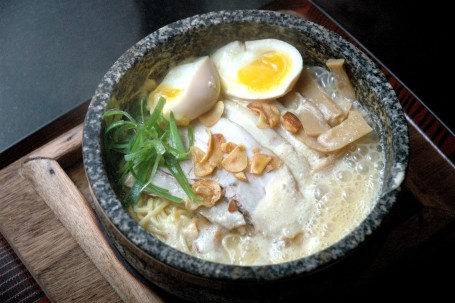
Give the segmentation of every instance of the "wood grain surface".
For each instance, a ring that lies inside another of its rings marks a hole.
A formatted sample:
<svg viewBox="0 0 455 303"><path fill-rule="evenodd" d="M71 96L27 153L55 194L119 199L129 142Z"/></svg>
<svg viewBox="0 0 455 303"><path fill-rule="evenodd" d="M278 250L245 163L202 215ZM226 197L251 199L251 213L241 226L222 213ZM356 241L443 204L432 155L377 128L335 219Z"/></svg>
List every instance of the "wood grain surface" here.
<svg viewBox="0 0 455 303"><path fill-rule="evenodd" d="M116 291L125 302L163 302L160 298L152 292L152 290L145 286L133 275L127 270L123 264L117 257L107 240L98 226L97 218L87 201L56 160L41 158L31 158L22 165L22 171L24 176L29 180L40 196L52 210L91 260L97 267L103 276Z"/></svg>
<svg viewBox="0 0 455 303"><path fill-rule="evenodd" d="M21 166L29 157L24 157L1 171L0 178L0 230L52 302L123 302L111 286L104 278L96 267L90 260L75 240L39 195L34 187L21 173ZM76 128L49 144L50 146L59 141L71 137L75 131L79 134L72 139L80 142L81 134ZM79 144L79 153L74 155L74 160L81 160Z"/></svg>

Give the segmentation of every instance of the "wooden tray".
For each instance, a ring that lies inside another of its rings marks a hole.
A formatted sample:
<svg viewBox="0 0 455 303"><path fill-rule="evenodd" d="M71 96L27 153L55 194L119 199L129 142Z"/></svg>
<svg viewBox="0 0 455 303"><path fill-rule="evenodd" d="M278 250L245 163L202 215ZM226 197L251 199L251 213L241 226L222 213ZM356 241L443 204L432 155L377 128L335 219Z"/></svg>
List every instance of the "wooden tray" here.
<svg viewBox="0 0 455 303"><path fill-rule="evenodd" d="M403 105L409 124L411 149L408 173L395 210L375 241L375 245L369 248L370 258L354 268L342 268L340 274L349 278L339 282L346 294L385 287L402 293L415 292L439 295L449 292L449 281L444 280L444 272L451 276L454 264L452 257L455 252L455 168L453 164L455 145L454 136L387 70L383 69ZM68 132L57 132L54 124L46 128L46 134L55 138L12 163L0 171L0 230L52 302L121 302L122 299L88 255L98 249L97 244L85 248L86 253L49 207L47 203L39 194L42 190L28 180L25 166L32 161L52 161L71 179L79 193L90 203L91 198L81 158L82 120L86 104L58 122ZM299 15L323 25L349 38L346 34L308 1L282 1L270 4L269 9L283 10ZM154 295L155 301L173 301L172 297L150 285L143 285L139 282L132 281ZM123 265L121 258L113 257L111 262Z"/></svg>

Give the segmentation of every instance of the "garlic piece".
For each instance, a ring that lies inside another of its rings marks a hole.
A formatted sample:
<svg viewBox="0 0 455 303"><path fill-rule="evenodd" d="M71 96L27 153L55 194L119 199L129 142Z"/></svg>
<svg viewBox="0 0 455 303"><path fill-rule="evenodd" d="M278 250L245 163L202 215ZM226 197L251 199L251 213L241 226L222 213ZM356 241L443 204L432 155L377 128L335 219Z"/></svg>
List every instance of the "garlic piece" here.
<svg viewBox="0 0 455 303"><path fill-rule="evenodd" d="M206 207L211 207L217 203L221 198L221 192L222 192L220 184L217 181L209 179L202 179L197 181L192 184L192 188L196 194L202 199L201 203L195 202L195 204L199 204Z"/></svg>
<svg viewBox="0 0 455 303"><path fill-rule="evenodd" d="M283 124L286 129L292 133L296 133L302 128L302 124L297 116L290 112L286 112L283 116Z"/></svg>
<svg viewBox="0 0 455 303"><path fill-rule="evenodd" d="M241 181L246 182L248 181L246 174L242 171L241 172L235 173L234 174L234 175L237 179Z"/></svg>
<svg viewBox="0 0 455 303"><path fill-rule="evenodd" d="M242 171L246 168L248 164L248 160L246 152L243 145L239 145L233 149L231 153L225 158L222 160L221 165L224 169L228 171L233 173L237 173Z"/></svg>
<svg viewBox="0 0 455 303"><path fill-rule="evenodd" d="M213 171L215 167L216 166L211 166L209 162L205 162L201 163L201 161L204 156L204 152L199 148L195 146L191 146L191 155L193 163L194 171L194 175L198 177L201 177L210 175Z"/></svg>
<svg viewBox="0 0 455 303"><path fill-rule="evenodd" d="M224 136L221 134L211 134L209 130L207 130L210 136L209 135L208 149L206 153L202 159L201 159L200 163L208 162L214 167L216 167L220 165L222 158L222 153L221 146L224 142Z"/></svg>
<svg viewBox="0 0 455 303"><path fill-rule="evenodd" d="M258 113L259 114L259 118L257 126L259 128L272 128L278 125L279 125L281 116L280 117L280 112L276 106L266 103L250 103L246 106L250 109Z"/></svg>
<svg viewBox="0 0 455 303"><path fill-rule="evenodd" d="M214 106L212 109L211 109L206 113L198 117L199 120L203 125L208 127L212 126L218 122L222 115L224 111L224 104L222 101L218 101Z"/></svg>
<svg viewBox="0 0 455 303"><path fill-rule="evenodd" d="M202 150L195 146L191 147L191 153L193 162L194 172L195 176L200 177L207 176L211 174L214 170L214 169L220 165L223 157L222 153L221 146L224 142L224 136L221 134L211 134L209 130L206 131L209 133L209 139L207 152L205 154Z"/></svg>
<svg viewBox="0 0 455 303"><path fill-rule="evenodd" d="M267 165L271 162L272 158L270 155L262 154L256 154L252 157L251 162L250 173L259 175L262 174Z"/></svg>
<svg viewBox="0 0 455 303"><path fill-rule="evenodd" d="M273 156L272 157L271 161L267 164L264 170L265 172L269 172L279 168L282 166L283 162L279 157Z"/></svg>
<svg viewBox="0 0 455 303"><path fill-rule="evenodd" d="M236 146L238 145L232 142L226 142L221 145L221 148L224 153L228 153L228 154L232 152L232 150L234 150Z"/></svg>

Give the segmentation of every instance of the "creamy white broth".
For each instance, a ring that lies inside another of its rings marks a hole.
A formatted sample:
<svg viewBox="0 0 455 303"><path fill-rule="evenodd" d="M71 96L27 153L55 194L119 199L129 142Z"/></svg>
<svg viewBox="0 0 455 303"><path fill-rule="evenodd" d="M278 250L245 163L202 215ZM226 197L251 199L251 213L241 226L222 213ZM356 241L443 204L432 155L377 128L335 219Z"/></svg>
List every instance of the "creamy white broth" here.
<svg viewBox="0 0 455 303"><path fill-rule="evenodd" d="M232 50L226 53L216 52L214 66L208 62L207 85L199 82L195 91L180 76L177 80L169 78L148 96L151 111L161 93L172 97L169 106L181 113L176 119L185 142L188 146L187 123L194 129L195 148L209 157L209 139L221 135L225 143L231 142L241 146L248 159L248 166L242 170L243 178L218 163L212 172L202 176L196 173L196 153L192 154L192 158L179 163L190 184L206 180L216 183L221 189L221 198L214 203L199 203L190 200L178 183L165 168L159 168L152 183L169 191L173 196L183 199L186 203L175 203L144 193L137 204L128 208L129 213L140 225L166 243L179 250L203 259L221 263L241 265L260 265L286 262L313 254L341 240L363 221L375 205L383 180L384 157L378 137L367 122L370 117L353 98L354 92L350 84L338 89L335 74L347 81L343 71L343 60L330 60L329 68L318 66L302 66L300 60L289 70L292 74L282 89L270 84L271 91L281 91L272 97L268 91L261 91L255 97L255 91L242 90L238 95L234 88L245 83L234 83L232 70L222 72L219 80L213 67L220 69L232 54ZM206 126L196 119L185 98L179 96L179 92L199 94L204 86L207 90L207 101L202 95L198 95L198 102L212 108L222 100L223 112L214 125ZM283 114L288 112L300 119L311 114L307 110L314 111L315 128L307 135L304 128L294 129L285 123ZM273 159L276 165L258 174L251 172L252 159L259 154ZM268 116L250 104L266 104L280 114L279 119L261 120ZM240 43L235 43L236 53L251 57L253 53L243 51ZM133 179L129 177L124 185L131 186ZM269 63L277 59L267 53ZM303 69L302 77L296 77L298 69ZM343 137L338 141L333 134L339 134ZM194 72L190 62L188 75ZM254 64L249 71L259 71ZM220 97L216 98L216 91L221 91ZM197 78L191 78L191 82L197 83ZM228 151L221 156L226 159ZM324 98L321 102L313 98ZM278 56L288 57L280 52ZM335 69L333 76L330 69ZM318 140L324 136L325 141Z"/></svg>
<svg viewBox="0 0 455 303"><path fill-rule="evenodd" d="M231 120L223 116L221 122L209 128L214 133L222 133L227 141L245 144L250 158L253 149L259 147L261 152L279 156L285 164L279 169L260 176L248 175L249 182L240 182L226 171L218 170L209 178L219 179L226 196L212 208L200 208L193 212L187 210L181 205L172 203L153 197L146 197L136 206L130 209L130 213L146 229L168 244L180 250L204 259L227 264L252 265L267 264L284 262L313 254L337 242L361 223L371 210L377 198L381 185L384 158L376 134L367 135L337 154L334 162L317 172L312 172L312 167L316 167L326 160L326 155L317 152L298 141L286 139L292 138L285 130L279 127L275 130L266 129L270 136L260 136L261 130L250 127L242 128L246 123L236 123L235 114ZM247 203L248 222L238 212L228 213L227 206L229 199L239 193L252 198ZM205 150L208 136L203 125L193 121L196 137L195 145ZM181 164L191 181L197 179L192 172L192 162L188 160ZM234 186L226 186L231 183L238 183ZM269 149L262 145L268 143ZM260 142L254 139L259 136ZM176 184L170 187L178 188Z"/></svg>

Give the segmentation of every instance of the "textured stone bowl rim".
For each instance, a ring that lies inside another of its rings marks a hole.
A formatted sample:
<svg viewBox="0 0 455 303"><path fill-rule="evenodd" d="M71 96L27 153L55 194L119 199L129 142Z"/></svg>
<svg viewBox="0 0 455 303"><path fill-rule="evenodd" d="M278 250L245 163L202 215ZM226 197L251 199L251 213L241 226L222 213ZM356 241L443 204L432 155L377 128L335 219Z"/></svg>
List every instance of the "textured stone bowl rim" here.
<svg viewBox="0 0 455 303"><path fill-rule="evenodd" d="M371 60L354 46L336 34L321 26L297 17L272 11L251 10L212 12L187 18L168 25L150 34L127 51L116 61L103 78L92 99L85 119L83 141L83 160L90 186L100 206L114 225L133 243L151 257L180 271L211 279L253 281L270 281L293 277L311 272L333 262L349 253L360 244L378 227L395 202L396 195L404 177L408 159L408 137L406 121L402 112L401 106L392 88L383 75ZM283 26L299 31L305 31L306 35L331 48L336 47L340 48L350 56L350 63L367 72L368 81L375 81L388 115L393 118L392 128L394 150L393 155L392 177L389 181L383 194L375 207L365 220L347 236L331 246L313 255L281 264L254 266L240 266L215 263L194 257L170 247L146 231L133 220L122 207L110 183L104 167L100 147L101 117L114 86L131 66L143 57L146 52L158 44L186 31L227 22L258 22Z"/></svg>

